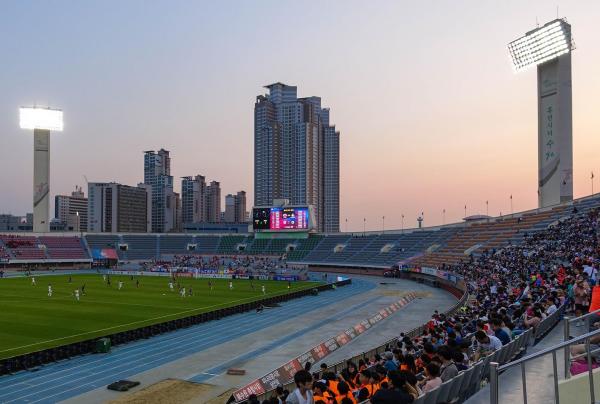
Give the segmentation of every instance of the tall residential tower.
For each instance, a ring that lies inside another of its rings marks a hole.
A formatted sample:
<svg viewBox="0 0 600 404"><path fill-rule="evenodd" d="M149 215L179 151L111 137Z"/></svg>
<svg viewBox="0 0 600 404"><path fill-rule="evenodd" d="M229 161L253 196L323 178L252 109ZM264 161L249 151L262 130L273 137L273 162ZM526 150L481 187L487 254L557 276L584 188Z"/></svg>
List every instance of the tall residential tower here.
<svg viewBox="0 0 600 404"><path fill-rule="evenodd" d="M321 107L321 99L317 97L297 98L297 86L291 86L281 83L275 83L266 86L270 93L257 96L254 110L255 124L255 164L254 179L255 195L254 206L271 205L275 199L289 199L291 204L306 204L314 206L316 217L317 230L327 232L339 232L339 133L329 123L329 109Z"/></svg>
<svg viewBox="0 0 600 404"><path fill-rule="evenodd" d="M157 152L153 151L146 151L144 154L144 184L148 185L152 187L152 231L158 233L174 231L178 231L178 215L179 195L173 191L173 177L170 172L171 162L169 151L161 149Z"/></svg>

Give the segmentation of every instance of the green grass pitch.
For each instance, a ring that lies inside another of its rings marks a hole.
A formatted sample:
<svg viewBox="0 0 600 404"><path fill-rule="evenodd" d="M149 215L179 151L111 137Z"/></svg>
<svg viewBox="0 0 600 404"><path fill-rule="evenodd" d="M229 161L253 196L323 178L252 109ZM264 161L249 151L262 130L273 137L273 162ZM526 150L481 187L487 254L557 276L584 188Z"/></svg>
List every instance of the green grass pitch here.
<svg viewBox="0 0 600 404"><path fill-rule="evenodd" d="M288 291L288 282L279 281L233 280L234 289L229 291L229 279L212 279L213 290L209 290L208 279L178 278L179 283L188 291L191 286L194 294L183 298L178 294L176 283L172 292L168 289L169 277L138 276L132 281L128 275L110 275L111 287L107 286L100 274L72 275L72 283L68 282L69 276L58 275L44 276L35 276L36 286L32 285L31 279L27 277L0 279L0 359L6 358L141 327L248 302L317 286L316 282L292 282ZM84 285L86 294L80 296L80 301L75 300L74 291ZM53 296L48 298L48 284L52 284ZM123 281L124 287L118 291L118 281ZM266 288L266 296L260 291L263 284ZM141 283L136 289L136 280Z"/></svg>

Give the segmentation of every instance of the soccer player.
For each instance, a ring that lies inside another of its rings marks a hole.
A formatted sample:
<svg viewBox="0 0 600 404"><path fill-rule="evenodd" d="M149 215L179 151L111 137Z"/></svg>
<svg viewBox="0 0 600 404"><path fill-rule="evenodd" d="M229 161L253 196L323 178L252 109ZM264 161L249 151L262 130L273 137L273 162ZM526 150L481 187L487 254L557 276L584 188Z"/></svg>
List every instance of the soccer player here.
<svg viewBox="0 0 600 404"><path fill-rule="evenodd" d="M212 292L213 288L213 284L211 280L209 280L208 283L209 288Z"/></svg>
<svg viewBox="0 0 600 404"><path fill-rule="evenodd" d="M182 287L180 290L180 294L183 299L185 296L185 287Z"/></svg>
<svg viewBox="0 0 600 404"><path fill-rule="evenodd" d="M34 276L33 278L32 276L31 281L32 286L36 286L36 281Z"/></svg>
<svg viewBox="0 0 600 404"><path fill-rule="evenodd" d="M123 282L121 281L119 281L118 284L118 290L121 290L123 286Z"/></svg>
<svg viewBox="0 0 600 404"><path fill-rule="evenodd" d="M189 287L188 294L188 296L193 296L193 292L192 287Z"/></svg>
<svg viewBox="0 0 600 404"><path fill-rule="evenodd" d="M266 289L265 285L262 285L262 292L264 296L266 293Z"/></svg>
<svg viewBox="0 0 600 404"><path fill-rule="evenodd" d="M81 288L81 294L84 295L85 295L85 284L83 284Z"/></svg>
<svg viewBox="0 0 600 404"><path fill-rule="evenodd" d="M103 274L103 281L106 282L107 281L107 277L106 274Z"/></svg>
<svg viewBox="0 0 600 404"><path fill-rule="evenodd" d="M233 283L231 280L229 283L229 289L232 290L233 288Z"/></svg>
<svg viewBox="0 0 600 404"><path fill-rule="evenodd" d="M72 278L73 277L69 276L68 283L72 283Z"/></svg>
<svg viewBox="0 0 600 404"><path fill-rule="evenodd" d="M136 288L139 288L139 279L136 279Z"/></svg>
<svg viewBox="0 0 600 404"><path fill-rule="evenodd" d="M80 299L79 289L76 289L74 292L75 297L78 302Z"/></svg>
<svg viewBox="0 0 600 404"><path fill-rule="evenodd" d="M168 285L171 292L174 292L174 285L172 281L170 281Z"/></svg>
<svg viewBox="0 0 600 404"><path fill-rule="evenodd" d="M287 288L288 290L291 289L291 283L292 282L288 281Z"/></svg>
<svg viewBox="0 0 600 404"><path fill-rule="evenodd" d="M53 292L52 287L52 285L50 284L48 284L48 297L52 297Z"/></svg>

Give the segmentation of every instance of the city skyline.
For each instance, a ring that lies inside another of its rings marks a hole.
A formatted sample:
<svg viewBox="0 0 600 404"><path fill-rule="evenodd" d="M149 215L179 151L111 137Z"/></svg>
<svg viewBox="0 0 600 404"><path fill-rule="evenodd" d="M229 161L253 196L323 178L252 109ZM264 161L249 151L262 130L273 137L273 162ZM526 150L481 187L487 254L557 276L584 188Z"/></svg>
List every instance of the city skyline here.
<svg viewBox="0 0 600 404"><path fill-rule="evenodd" d="M417 214L425 211L425 225L456 222L466 213L510 213L512 201L514 211L536 208L536 113L534 69L515 75L511 69L506 44L535 26L536 15L541 24L556 18L556 9L542 2L513 2L486 6L474 1L418 4L383 2L368 10L342 3L298 5L263 2L256 5L239 4L231 17L236 24L223 28L227 6L212 5L204 7L183 3L150 5L127 25L140 3L119 5L120 13L111 13L106 4L69 5L69 13L58 15L59 6L24 2L7 5L1 18L5 38L21 38L4 44L9 55L0 83L5 91L0 102L0 133L4 146L0 152L1 212L22 215L30 211L32 164L31 138L18 129L16 109L22 105L45 104L65 110L65 131L52 137L51 196L69 193L75 184L85 187L84 174L91 181L137 184L143 176L139 162L141 150L165 148L173 153L175 178L199 172L228 185L223 194L244 188L253 201L252 106L257 91L265 84L280 81L300 86L304 95L319 95L333 111L331 119L343 133L340 155L341 199L340 228L362 232L365 217L367 229L380 230L385 215L385 229L401 228L401 214L405 215L404 227L415 227ZM571 23L577 48L573 54L574 197L590 194L590 172L600 173L600 164L594 153L600 145L600 120L593 102L600 86L596 72L600 59L595 32L600 5L593 2L559 2L559 13ZM283 36L263 35L268 31L243 13L296 16L288 21L273 21ZM303 24L323 38L313 51L303 44ZM265 66L265 56L278 50L284 57ZM337 21L331 22L327 14L337 13ZM306 55L320 55L319 64ZM44 69L32 61L44 59ZM450 27L444 23L462 21Z"/></svg>

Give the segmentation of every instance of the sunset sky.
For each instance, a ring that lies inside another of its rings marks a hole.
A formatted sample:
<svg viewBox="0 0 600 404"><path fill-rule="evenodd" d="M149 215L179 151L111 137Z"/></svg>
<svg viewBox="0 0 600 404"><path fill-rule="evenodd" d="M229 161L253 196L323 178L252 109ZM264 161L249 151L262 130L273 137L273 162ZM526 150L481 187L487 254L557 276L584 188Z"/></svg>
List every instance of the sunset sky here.
<svg viewBox="0 0 600 404"><path fill-rule="evenodd" d="M557 12L571 23L577 48L573 55L574 189L576 198L591 193L590 171L596 172L595 190L600 192L600 1L347 1L29 1L5 1L0 8L0 212L22 215L32 210L33 134L18 128L18 107L35 103L64 109L65 131L51 135L51 195L70 193L77 184L85 187L84 175L91 181L115 181L131 185L143 181L143 150L169 149L178 193L181 176L201 174L221 182L223 196L244 189L253 201L253 108L256 95L266 92L261 86L278 81L298 86L298 96L321 96L323 105L331 108L331 120L341 133L341 230L361 230L366 217L367 229L380 230L384 214L386 229L399 228L403 213L406 227L415 227L417 214L424 211L426 226L442 223L442 210L446 209L446 223L461 220L466 203L468 214L483 213L488 199L490 214L509 213L512 193L515 211L537 207L537 118L535 69L514 74L506 45L537 25L556 18Z"/></svg>

